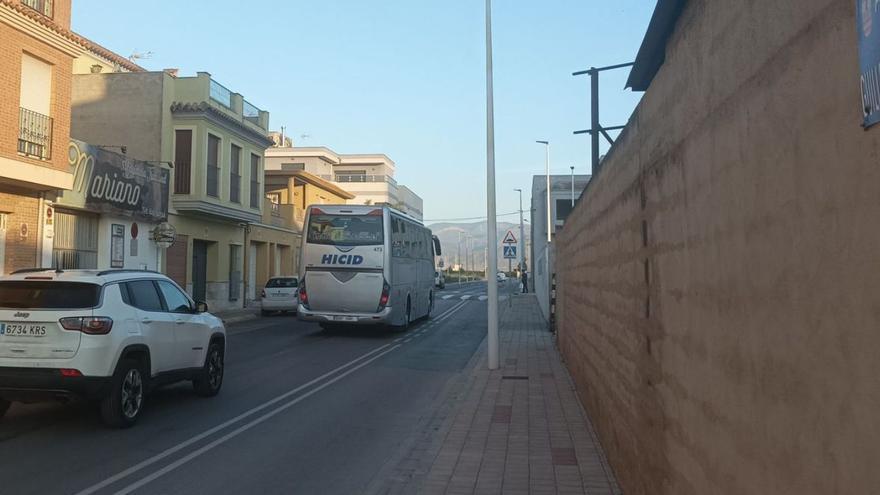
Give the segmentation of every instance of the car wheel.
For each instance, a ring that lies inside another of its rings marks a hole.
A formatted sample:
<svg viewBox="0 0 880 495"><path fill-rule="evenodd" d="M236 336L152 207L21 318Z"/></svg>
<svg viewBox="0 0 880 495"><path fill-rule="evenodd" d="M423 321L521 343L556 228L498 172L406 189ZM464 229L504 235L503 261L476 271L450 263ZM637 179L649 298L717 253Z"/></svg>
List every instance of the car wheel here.
<svg viewBox="0 0 880 495"><path fill-rule="evenodd" d="M4 417L7 411L9 410L11 406L11 402L7 400L0 398L0 418Z"/></svg>
<svg viewBox="0 0 880 495"><path fill-rule="evenodd" d="M146 394L146 385L141 363L132 359L127 359L120 362L111 380L111 387L110 394L101 401L100 408L102 420L109 426L117 428L127 428L135 424L141 412Z"/></svg>
<svg viewBox="0 0 880 495"><path fill-rule="evenodd" d="M193 381L193 386L196 394L205 397L212 397L217 395L222 387L224 372L224 352L221 344L214 342L209 347L205 362L203 369Z"/></svg>

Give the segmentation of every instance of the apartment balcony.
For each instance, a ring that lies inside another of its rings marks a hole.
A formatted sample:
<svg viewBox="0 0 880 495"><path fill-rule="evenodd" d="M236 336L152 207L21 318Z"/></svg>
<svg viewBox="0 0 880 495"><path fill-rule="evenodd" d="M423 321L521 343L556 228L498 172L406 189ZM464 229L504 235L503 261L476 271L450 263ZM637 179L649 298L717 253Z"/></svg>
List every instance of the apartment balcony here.
<svg viewBox="0 0 880 495"><path fill-rule="evenodd" d="M211 77L209 73L199 72L196 77L184 77L176 78L174 84L174 103L171 110L176 113L190 113L209 110L213 114L221 116L227 121L236 123L249 132L266 147L270 146L272 142L268 139L269 113L249 102L240 94L232 91Z"/></svg>
<svg viewBox="0 0 880 495"><path fill-rule="evenodd" d="M396 180L392 177L385 175L375 175L353 174L335 174L335 182L340 183L388 183L396 186L397 184Z"/></svg>
<svg viewBox="0 0 880 495"><path fill-rule="evenodd" d="M51 160L53 121L51 117L20 107L19 121L18 152L25 156L42 160Z"/></svg>
<svg viewBox="0 0 880 495"><path fill-rule="evenodd" d="M297 231L301 232L303 228L304 215L304 211L292 204L275 204L266 198L263 211L263 224Z"/></svg>

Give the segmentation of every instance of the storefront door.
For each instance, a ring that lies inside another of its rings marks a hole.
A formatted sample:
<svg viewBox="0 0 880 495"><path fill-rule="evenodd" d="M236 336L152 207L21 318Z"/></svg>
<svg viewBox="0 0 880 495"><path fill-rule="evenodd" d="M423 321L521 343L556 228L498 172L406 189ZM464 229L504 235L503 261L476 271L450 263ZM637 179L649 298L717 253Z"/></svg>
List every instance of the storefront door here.
<svg viewBox="0 0 880 495"><path fill-rule="evenodd" d="M193 298L198 302L206 301L207 263L207 256L208 246L207 242L195 240L193 243L192 276Z"/></svg>

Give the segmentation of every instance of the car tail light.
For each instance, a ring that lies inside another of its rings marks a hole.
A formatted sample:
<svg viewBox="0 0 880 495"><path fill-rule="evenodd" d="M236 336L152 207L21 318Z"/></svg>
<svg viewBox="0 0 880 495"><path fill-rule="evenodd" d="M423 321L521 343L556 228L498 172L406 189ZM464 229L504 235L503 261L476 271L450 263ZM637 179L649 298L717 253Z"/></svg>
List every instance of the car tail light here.
<svg viewBox="0 0 880 495"><path fill-rule="evenodd" d="M390 295L390 291L391 287L387 282L383 280L383 285L382 292L380 297L379 304L377 312L379 312L386 308L389 301Z"/></svg>
<svg viewBox="0 0 880 495"><path fill-rule="evenodd" d="M82 373L78 370L74 369L60 369L60 372L63 377L83 377Z"/></svg>
<svg viewBox="0 0 880 495"><path fill-rule="evenodd" d="M262 291L261 289L261 298L265 298L266 296L266 292L264 288Z"/></svg>
<svg viewBox="0 0 880 495"><path fill-rule="evenodd" d="M106 317L68 317L58 320L64 330L75 331L79 331L85 334L94 335L103 335L107 334L111 331L113 323L113 319Z"/></svg>
<svg viewBox="0 0 880 495"><path fill-rule="evenodd" d="M309 306L308 294L307 293L305 281L304 280L300 283L299 290L299 301L304 307L308 308Z"/></svg>

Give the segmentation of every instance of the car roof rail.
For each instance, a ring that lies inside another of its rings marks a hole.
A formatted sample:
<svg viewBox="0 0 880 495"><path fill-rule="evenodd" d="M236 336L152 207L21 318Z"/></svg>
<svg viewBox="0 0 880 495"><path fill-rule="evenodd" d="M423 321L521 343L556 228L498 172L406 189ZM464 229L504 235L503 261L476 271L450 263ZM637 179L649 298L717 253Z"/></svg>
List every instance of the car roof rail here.
<svg viewBox="0 0 880 495"><path fill-rule="evenodd" d="M100 271L95 275L102 276L119 273L143 273L160 274L160 272L154 270L138 269L109 269Z"/></svg>
<svg viewBox="0 0 880 495"><path fill-rule="evenodd" d="M11 273L13 275L18 274L35 273L49 271L54 271L57 273L63 273L63 270L54 268L27 268L23 269L16 270Z"/></svg>

